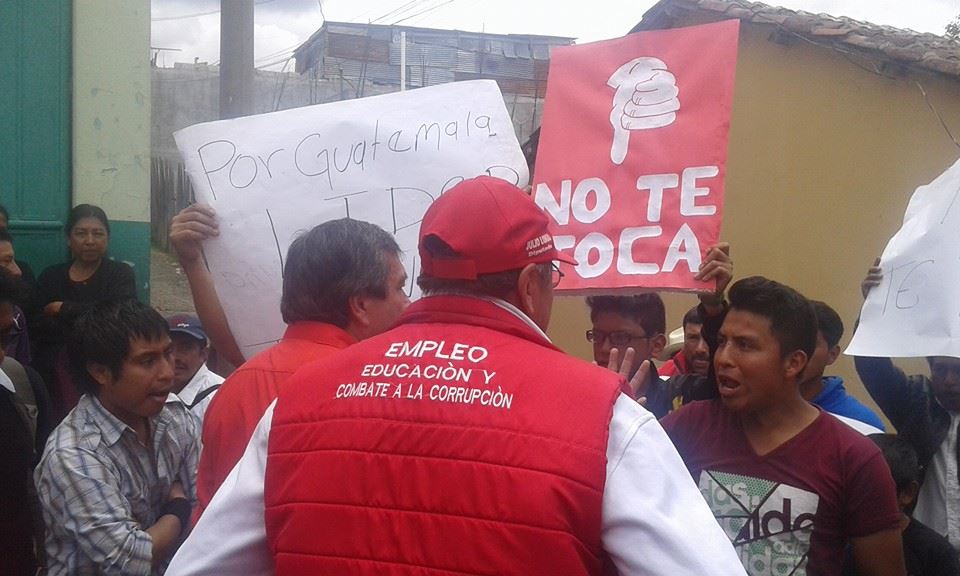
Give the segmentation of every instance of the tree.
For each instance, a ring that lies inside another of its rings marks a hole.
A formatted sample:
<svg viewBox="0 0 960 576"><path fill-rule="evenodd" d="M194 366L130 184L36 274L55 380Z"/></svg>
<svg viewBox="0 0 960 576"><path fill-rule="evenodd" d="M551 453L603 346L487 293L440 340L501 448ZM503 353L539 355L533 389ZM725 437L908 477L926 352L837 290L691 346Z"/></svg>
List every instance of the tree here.
<svg viewBox="0 0 960 576"><path fill-rule="evenodd" d="M960 40L960 14L951 21L951 22L946 25L944 34L945 36L954 40Z"/></svg>

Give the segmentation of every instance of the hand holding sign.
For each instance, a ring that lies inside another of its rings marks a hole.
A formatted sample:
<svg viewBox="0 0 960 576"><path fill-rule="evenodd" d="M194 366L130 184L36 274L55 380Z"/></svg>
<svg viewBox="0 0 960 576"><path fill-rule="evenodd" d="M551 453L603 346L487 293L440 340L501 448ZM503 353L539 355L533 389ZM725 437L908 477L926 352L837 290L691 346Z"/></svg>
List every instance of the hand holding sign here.
<svg viewBox="0 0 960 576"><path fill-rule="evenodd" d="M859 325L846 351L847 355L884 357L916 357L943 356L960 357L960 304L955 296L960 277L960 245L957 241L957 231L960 227L960 212L953 209L960 197L960 160L927 185L918 187L909 201L901 227L888 243L880 259L874 261L860 285L864 299Z"/></svg>
<svg viewBox="0 0 960 576"><path fill-rule="evenodd" d="M879 286L883 278L882 269L880 265L881 258L876 258L868 271L867 275L861 283L861 291L864 299L866 299L871 289L877 286Z"/></svg>
<svg viewBox="0 0 960 576"><path fill-rule="evenodd" d="M216 218L216 214L212 207L206 204L192 204L180 212L172 219L169 234L169 240L182 264L190 264L202 258L202 242L219 235L219 228Z"/></svg>
<svg viewBox="0 0 960 576"><path fill-rule="evenodd" d="M720 242L708 248L707 252L695 277L697 280L704 281L715 280L715 286L714 294L722 297L731 281L733 277L733 261L730 256L730 245L726 242Z"/></svg>
<svg viewBox="0 0 960 576"><path fill-rule="evenodd" d="M621 66L609 79L607 85L616 90L614 97L610 120L614 131L611 149L611 160L618 165L622 164L626 157L629 141L630 130L659 128L673 123L680 106L675 77L660 59L649 57L639 57Z"/></svg>

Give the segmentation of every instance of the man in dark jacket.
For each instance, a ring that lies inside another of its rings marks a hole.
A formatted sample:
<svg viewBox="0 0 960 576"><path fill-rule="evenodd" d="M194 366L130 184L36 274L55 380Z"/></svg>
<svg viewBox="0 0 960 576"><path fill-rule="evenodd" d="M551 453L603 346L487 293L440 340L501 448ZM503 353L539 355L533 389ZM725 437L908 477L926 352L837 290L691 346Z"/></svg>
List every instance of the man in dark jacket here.
<svg viewBox="0 0 960 576"><path fill-rule="evenodd" d="M900 436L914 447L926 472L913 517L948 538L955 549L960 549L960 446L957 439L960 422L960 358L940 356L927 357L931 375L907 375L893 364L890 358L874 357L855 357L856 369L868 392L897 430ZM882 270L876 265L871 268L862 284L863 297L882 280Z"/></svg>

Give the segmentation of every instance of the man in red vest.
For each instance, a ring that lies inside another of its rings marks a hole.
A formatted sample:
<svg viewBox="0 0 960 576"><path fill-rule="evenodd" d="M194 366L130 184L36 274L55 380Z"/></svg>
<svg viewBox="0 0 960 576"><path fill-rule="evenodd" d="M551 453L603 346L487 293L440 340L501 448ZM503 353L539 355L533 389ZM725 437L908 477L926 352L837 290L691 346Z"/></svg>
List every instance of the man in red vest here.
<svg viewBox="0 0 960 576"><path fill-rule="evenodd" d="M518 188L493 177L467 180L441 196L425 214L420 233L423 298L406 309L396 327L295 373L260 422L238 466L231 473L166 574L518 574L604 574L615 569L622 575L744 574L743 569L662 429L651 414L623 393L626 384L620 375L563 354L545 334L560 273L553 261L575 262L555 249L545 214Z"/></svg>
<svg viewBox="0 0 960 576"><path fill-rule="evenodd" d="M359 340L381 332L392 326L409 302L406 292L407 276L400 259L400 248L389 233L370 223L344 218L320 224L297 238L289 248L283 270L283 286L280 310L287 327L281 340L240 366L221 386L205 414L202 435L203 447L197 473L198 517L241 456L257 424L285 381L304 365L335 353Z"/></svg>

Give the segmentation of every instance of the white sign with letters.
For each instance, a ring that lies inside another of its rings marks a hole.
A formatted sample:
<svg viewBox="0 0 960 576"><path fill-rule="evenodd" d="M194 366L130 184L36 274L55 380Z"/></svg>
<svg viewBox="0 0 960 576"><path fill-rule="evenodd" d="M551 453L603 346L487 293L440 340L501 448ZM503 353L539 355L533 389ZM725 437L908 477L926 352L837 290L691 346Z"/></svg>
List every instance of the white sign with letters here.
<svg viewBox="0 0 960 576"><path fill-rule="evenodd" d="M881 257L882 283L872 289L862 308L860 325L845 353L852 355L892 357L948 356L960 357L960 254L960 160L930 184L917 189L909 202L901 228L889 242Z"/></svg>
<svg viewBox="0 0 960 576"><path fill-rule="evenodd" d="M240 348L247 357L279 340L285 328L279 312L283 263L288 246L297 235L325 221L345 217L373 222L395 235L403 252L411 297L419 296L415 283L420 268L416 249L420 221L428 206L444 192L464 179L489 173L522 187L528 183L528 170L498 86L494 81L476 80L196 125L177 132L175 138L199 202L209 203L217 210L221 235L203 246L223 306Z"/></svg>

